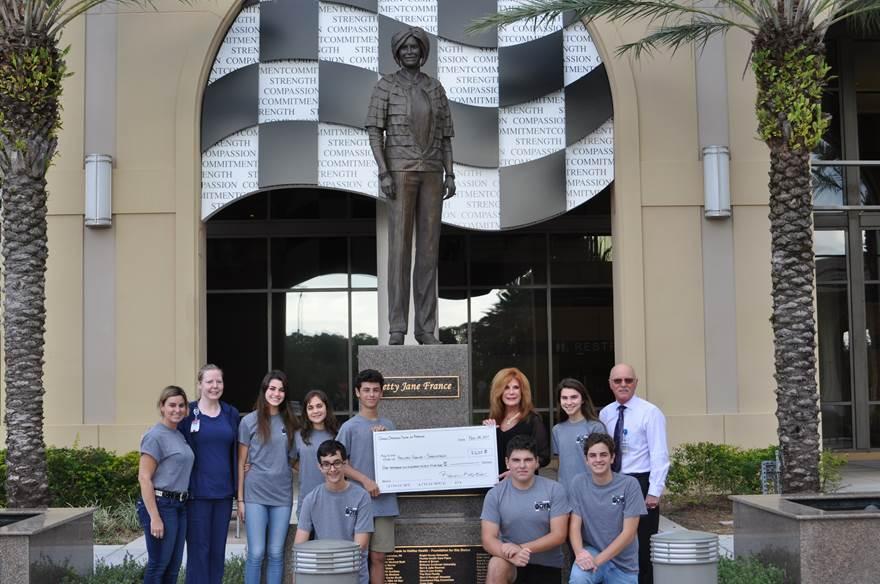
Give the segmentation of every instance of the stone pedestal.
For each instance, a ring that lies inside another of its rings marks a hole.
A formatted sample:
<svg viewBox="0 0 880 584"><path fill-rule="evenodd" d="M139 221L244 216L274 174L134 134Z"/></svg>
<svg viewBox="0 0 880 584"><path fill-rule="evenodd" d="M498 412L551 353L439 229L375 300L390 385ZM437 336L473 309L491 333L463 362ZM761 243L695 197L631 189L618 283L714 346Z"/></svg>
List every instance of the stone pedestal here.
<svg viewBox="0 0 880 584"><path fill-rule="evenodd" d="M786 584L817 584L840 581L853 582L877 582L880 571L880 556L876 553L877 541L880 536L880 493L842 493L831 495L748 495L732 496L735 532L734 549L736 558L753 556L784 569Z"/></svg>
<svg viewBox="0 0 880 584"><path fill-rule="evenodd" d="M404 345L400 346L363 346L359 348L358 369L375 369L381 372L386 379L386 387L380 407L382 415L391 419L399 429L453 427L470 425L470 382L467 345ZM444 380L451 377L457 377L458 397L431 397L445 392L431 390L407 392L403 391L393 392L387 387L396 381L430 379Z"/></svg>
<svg viewBox="0 0 880 584"><path fill-rule="evenodd" d="M4 584L47 584L58 581L72 573L81 576L90 576L93 571L93 508L50 508L46 509L0 509L0 581Z"/></svg>
<svg viewBox="0 0 880 584"><path fill-rule="evenodd" d="M454 427L472 425L470 410L471 395L467 345L437 345L427 346L405 345L401 346L372 346L359 348L359 369L371 368L380 371L386 379L386 387L380 407L383 416L390 418L399 429ZM446 546L480 546L480 515L484 493L441 492L398 495L400 514L396 522L396 543L401 550L430 546L418 552L427 562L433 562L432 548L442 548ZM457 397L431 397L436 394L449 393L443 389L453 377L457 377ZM393 572L401 558L392 557L387 569ZM421 388L416 388L420 380L428 380ZM400 386L409 379L408 390ZM396 383L398 391L392 390Z"/></svg>
<svg viewBox="0 0 880 584"><path fill-rule="evenodd" d="M424 584L453 581L480 584L484 581L488 557L480 547L480 517L484 492L441 492L398 494L400 514L396 521L396 551L386 560L386 582L402 582ZM390 418L399 430L467 426L472 425L470 409L471 398L467 345L436 345L430 346L405 345L401 346L363 346L359 347L358 370L370 368L380 371L387 380L379 409L382 416ZM296 525L292 525L289 534L285 563L287 575L291 572L291 548Z"/></svg>

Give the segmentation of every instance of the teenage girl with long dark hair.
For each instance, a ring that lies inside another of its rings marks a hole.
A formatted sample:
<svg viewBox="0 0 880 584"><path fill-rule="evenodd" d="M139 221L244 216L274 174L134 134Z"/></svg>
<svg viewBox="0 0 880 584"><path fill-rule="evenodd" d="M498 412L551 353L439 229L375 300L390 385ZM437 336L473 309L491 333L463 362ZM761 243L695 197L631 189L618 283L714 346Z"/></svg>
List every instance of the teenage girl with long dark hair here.
<svg viewBox="0 0 880 584"><path fill-rule="evenodd" d="M267 555L266 584L280 584L283 571L284 546L288 530L292 506L292 481L291 458L293 454L293 442L298 423L287 398L288 382L286 373L273 369L263 378L253 411L242 419L239 430L238 514L246 524L247 544L247 555L245 571L245 584L260 584L262 559ZM248 465L248 472L244 472L244 465Z"/></svg>

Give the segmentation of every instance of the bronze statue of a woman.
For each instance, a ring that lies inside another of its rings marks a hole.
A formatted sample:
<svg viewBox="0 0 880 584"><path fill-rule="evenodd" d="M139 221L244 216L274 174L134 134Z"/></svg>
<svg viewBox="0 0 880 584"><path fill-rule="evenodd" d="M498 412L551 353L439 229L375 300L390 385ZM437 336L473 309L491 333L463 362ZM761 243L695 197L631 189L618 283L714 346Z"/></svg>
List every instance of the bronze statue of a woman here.
<svg viewBox="0 0 880 584"><path fill-rule="evenodd" d="M392 38L392 51L400 69L381 78L374 88L365 124L379 172L380 188L389 205L388 253L389 345L402 345L406 334L409 305L413 228L416 235L415 267L412 271L412 286L415 311L414 334L419 344L440 344L434 333L437 323L437 271L443 200L455 195L452 149L453 125L445 90L440 82L419 71L427 59L430 45L427 34L421 28L413 27L396 33Z"/></svg>

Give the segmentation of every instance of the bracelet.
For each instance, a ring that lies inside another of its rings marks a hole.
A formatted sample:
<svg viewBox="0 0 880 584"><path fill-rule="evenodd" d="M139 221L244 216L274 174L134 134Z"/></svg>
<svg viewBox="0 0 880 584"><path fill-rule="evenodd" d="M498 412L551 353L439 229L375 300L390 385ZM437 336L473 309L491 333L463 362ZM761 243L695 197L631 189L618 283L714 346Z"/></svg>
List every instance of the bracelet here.
<svg viewBox="0 0 880 584"><path fill-rule="evenodd" d="M453 173L447 173L445 174L446 178L451 178L455 179L455 174Z"/></svg>

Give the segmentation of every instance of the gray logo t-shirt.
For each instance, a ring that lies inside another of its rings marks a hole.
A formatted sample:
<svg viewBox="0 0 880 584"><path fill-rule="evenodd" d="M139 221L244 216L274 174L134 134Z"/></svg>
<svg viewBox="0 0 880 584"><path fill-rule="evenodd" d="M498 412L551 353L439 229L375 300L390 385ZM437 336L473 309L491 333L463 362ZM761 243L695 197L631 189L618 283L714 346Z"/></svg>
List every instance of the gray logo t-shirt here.
<svg viewBox="0 0 880 584"><path fill-rule="evenodd" d="M293 450L288 447L289 439L280 415L270 416L270 439L264 443L257 430L257 412L251 412L242 419L239 428L239 443L249 446L248 455L249 469L244 478L244 494L246 503L257 503L270 506L292 506L292 472L289 459L293 456Z"/></svg>
<svg viewBox="0 0 880 584"><path fill-rule="evenodd" d="M606 548L622 532L624 518L637 517L647 513L644 498L637 480L631 476L613 473L612 481L605 485L598 485L594 483L591 472L575 476L568 489L573 507L573 513L582 519L581 533L584 543L600 551ZM638 538L634 538L631 544L611 560L621 570L632 573L638 573Z"/></svg>
<svg viewBox="0 0 880 584"><path fill-rule="evenodd" d="M481 519L499 524L501 541L519 544L537 539L549 533L551 519L571 512L571 507L564 489L558 482L536 475L530 489L521 490L515 487L511 478L507 478L492 488L485 496ZM562 567L563 559L561 547L557 547L550 550L532 554L528 563L557 568Z"/></svg>
<svg viewBox="0 0 880 584"><path fill-rule="evenodd" d="M155 489L176 492L187 492L190 476L194 460L194 454L181 433L175 429L173 430L161 423L157 423L145 433L141 441L140 452L148 455L155 459L158 464L152 480Z"/></svg>

